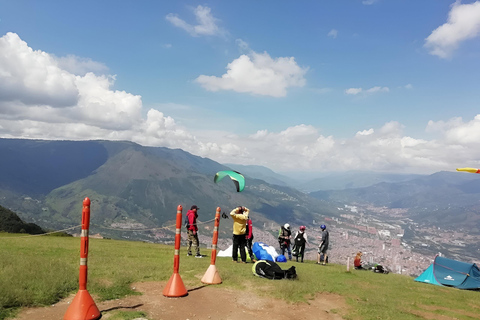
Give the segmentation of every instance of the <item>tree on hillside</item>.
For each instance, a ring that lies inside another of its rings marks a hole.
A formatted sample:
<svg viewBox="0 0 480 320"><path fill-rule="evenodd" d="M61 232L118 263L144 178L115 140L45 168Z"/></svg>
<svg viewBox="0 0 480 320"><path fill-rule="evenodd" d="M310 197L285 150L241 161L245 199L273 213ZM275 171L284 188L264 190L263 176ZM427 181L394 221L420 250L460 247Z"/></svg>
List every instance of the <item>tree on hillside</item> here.
<svg viewBox="0 0 480 320"><path fill-rule="evenodd" d="M16 213L10 210L0 206L0 231L11 233L18 233L39 234L46 233L42 228L37 225L33 223L26 223L21 220Z"/></svg>

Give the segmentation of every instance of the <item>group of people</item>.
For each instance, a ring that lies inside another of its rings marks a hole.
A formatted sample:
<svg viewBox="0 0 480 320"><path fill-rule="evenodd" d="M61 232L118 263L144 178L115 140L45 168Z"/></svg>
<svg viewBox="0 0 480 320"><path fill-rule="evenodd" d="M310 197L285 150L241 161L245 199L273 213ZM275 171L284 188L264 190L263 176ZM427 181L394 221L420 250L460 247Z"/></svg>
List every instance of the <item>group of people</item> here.
<svg viewBox="0 0 480 320"><path fill-rule="evenodd" d="M246 207L242 206L238 206L230 212L233 222L233 234L232 261L242 263L246 263L246 253L245 248L247 248L251 261L255 262L255 257L252 250L253 238L254 240L252 221L249 216L250 210ZM187 212L185 226L187 228L188 236L187 256L192 256L192 245L195 246L195 258L202 258L199 245L197 221L199 208L194 204ZM308 242L305 226L300 226L294 237L294 241L293 254L298 262L299 258L303 264L305 250L305 246ZM284 255L286 250L290 261L292 260L291 239L292 233L290 229L290 225L287 223L279 229L278 238L282 255ZM325 265L327 262L327 252L329 244L329 233L326 229L326 225L321 224L322 236L318 250L317 263ZM238 253L240 250L240 261L238 261Z"/></svg>
<svg viewBox="0 0 480 320"><path fill-rule="evenodd" d="M303 264L305 250L305 246L308 242L308 238L306 232L306 226L300 226L294 237L293 254L296 258L296 262L298 262L299 256ZM290 225L287 223L279 229L278 239L280 246L280 250L285 257L285 252L287 252L289 260L292 261L291 238L291 234ZM329 245L329 233L324 224L321 225L322 234L321 241L317 253L317 264L321 264L326 265L327 261L327 253Z"/></svg>

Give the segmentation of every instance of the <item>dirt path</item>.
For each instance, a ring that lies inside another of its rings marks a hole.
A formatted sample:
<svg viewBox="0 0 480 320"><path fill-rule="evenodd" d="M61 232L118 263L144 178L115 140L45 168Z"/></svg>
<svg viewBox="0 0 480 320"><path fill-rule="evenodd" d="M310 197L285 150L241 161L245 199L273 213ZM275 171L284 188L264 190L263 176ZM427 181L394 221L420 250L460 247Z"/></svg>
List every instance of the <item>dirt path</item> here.
<svg viewBox="0 0 480 320"><path fill-rule="evenodd" d="M316 298L308 303L290 304L278 299L259 297L243 291L224 289L217 286L202 286L195 288L189 288L188 296L180 298L165 298L162 293L165 283L159 282L145 282L143 283L136 283L131 286L143 294L138 296L132 296L122 299L96 303L102 314L102 320L107 318L116 310L134 310L147 312L149 318L155 320L217 319L224 320L266 319L285 320L289 319L310 320L316 319L333 320L343 319L341 315L346 313L347 306L343 297L331 294L318 294ZM74 295L50 307L30 308L24 310L14 319L19 320L62 319Z"/></svg>

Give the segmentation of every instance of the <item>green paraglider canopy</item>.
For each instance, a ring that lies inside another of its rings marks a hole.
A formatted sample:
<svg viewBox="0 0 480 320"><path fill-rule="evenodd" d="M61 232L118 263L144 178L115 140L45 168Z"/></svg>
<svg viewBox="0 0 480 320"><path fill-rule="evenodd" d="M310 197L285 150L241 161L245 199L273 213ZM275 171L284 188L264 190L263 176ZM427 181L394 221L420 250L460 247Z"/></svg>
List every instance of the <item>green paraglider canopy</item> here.
<svg viewBox="0 0 480 320"><path fill-rule="evenodd" d="M217 172L214 178L214 182L216 183L222 180L225 176L229 176L234 183L236 187L237 192L242 192L245 186L245 180L244 176L240 173L236 171L228 170L224 170L226 171L221 171Z"/></svg>

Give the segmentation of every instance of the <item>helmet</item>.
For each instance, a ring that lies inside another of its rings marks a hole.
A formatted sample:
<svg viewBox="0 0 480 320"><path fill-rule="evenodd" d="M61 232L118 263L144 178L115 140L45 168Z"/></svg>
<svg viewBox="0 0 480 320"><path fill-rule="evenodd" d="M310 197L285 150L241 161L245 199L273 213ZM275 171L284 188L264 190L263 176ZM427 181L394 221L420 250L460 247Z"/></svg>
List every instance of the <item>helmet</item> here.
<svg viewBox="0 0 480 320"><path fill-rule="evenodd" d="M302 231L305 231L306 229L306 227L304 226L300 226L300 228L298 228Z"/></svg>
<svg viewBox="0 0 480 320"><path fill-rule="evenodd" d="M326 225L323 224L319 227L323 230L327 229L326 228Z"/></svg>
<svg viewBox="0 0 480 320"><path fill-rule="evenodd" d="M285 230L286 229L290 228L290 226L287 222L284 226Z"/></svg>

